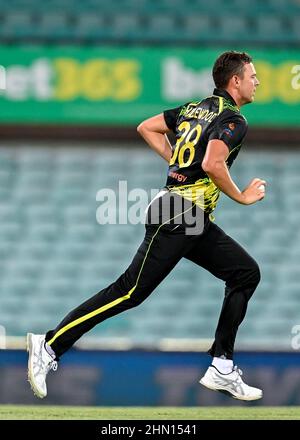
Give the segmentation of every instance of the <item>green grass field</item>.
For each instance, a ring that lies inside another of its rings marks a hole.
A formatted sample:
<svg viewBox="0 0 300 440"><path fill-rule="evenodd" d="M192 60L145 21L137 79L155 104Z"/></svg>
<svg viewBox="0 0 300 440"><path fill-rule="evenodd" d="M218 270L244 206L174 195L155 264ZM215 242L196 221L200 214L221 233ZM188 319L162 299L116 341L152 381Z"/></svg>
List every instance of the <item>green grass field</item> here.
<svg viewBox="0 0 300 440"><path fill-rule="evenodd" d="M300 420L300 407L95 407L49 406L30 406L8 405L2 405L0 408L0 420L145 420L149 419L156 420L290 420L295 419Z"/></svg>

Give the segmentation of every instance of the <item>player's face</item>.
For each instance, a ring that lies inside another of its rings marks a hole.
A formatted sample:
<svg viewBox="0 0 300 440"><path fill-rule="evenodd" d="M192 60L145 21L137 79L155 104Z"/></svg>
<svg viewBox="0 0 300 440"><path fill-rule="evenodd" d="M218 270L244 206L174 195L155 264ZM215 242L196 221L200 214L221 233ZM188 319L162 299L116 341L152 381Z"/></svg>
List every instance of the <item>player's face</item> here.
<svg viewBox="0 0 300 440"><path fill-rule="evenodd" d="M239 92L242 104L245 104L253 102L255 96L255 92L258 85L260 84L257 78L255 69L253 63L246 63L244 66L243 77L238 79L240 79L239 86Z"/></svg>

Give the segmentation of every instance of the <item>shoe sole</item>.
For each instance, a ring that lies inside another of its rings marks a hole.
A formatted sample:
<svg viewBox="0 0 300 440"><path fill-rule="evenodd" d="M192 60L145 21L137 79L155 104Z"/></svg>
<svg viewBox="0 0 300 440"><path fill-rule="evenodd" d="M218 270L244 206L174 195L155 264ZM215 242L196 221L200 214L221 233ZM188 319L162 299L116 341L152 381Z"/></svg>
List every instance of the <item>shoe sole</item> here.
<svg viewBox="0 0 300 440"><path fill-rule="evenodd" d="M36 387L33 378L33 374L31 365L32 355L32 338L33 334L31 333L27 333L27 350L29 354L28 363L28 380L30 384L32 390L35 396L42 399L43 398L47 396L45 395L40 393L38 389Z"/></svg>
<svg viewBox="0 0 300 440"><path fill-rule="evenodd" d="M203 378L198 382L207 388L214 391L218 391L226 394L235 399L239 400L248 401L252 401L261 399L263 397L262 393L260 396L251 396L247 397L247 396L236 395L231 391L227 390L226 388L220 387L215 387L210 384L209 384L203 380Z"/></svg>

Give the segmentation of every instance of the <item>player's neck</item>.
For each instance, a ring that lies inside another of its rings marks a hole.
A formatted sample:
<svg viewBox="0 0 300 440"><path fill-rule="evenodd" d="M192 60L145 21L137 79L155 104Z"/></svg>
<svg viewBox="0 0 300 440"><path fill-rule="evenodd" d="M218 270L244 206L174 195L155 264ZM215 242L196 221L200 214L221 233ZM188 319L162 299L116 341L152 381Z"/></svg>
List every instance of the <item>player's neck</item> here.
<svg viewBox="0 0 300 440"><path fill-rule="evenodd" d="M244 103L237 90L231 87L227 87L229 88L225 89L226 91L232 98L235 102L238 107L240 108Z"/></svg>

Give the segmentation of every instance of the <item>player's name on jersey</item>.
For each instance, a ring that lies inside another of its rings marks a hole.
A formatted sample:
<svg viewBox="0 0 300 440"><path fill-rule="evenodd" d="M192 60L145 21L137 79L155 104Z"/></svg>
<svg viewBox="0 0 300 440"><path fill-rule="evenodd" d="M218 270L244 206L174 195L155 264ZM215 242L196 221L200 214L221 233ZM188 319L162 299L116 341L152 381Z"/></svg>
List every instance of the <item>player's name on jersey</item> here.
<svg viewBox="0 0 300 440"><path fill-rule="evenodd" d="M218 115L218 113L207 110L209 109L204 109L200 107L195 107L195 104L191 105L187 107L184 115L187 117L195 118L200 120L204 120L207 122L212 122Z"/></svg>

